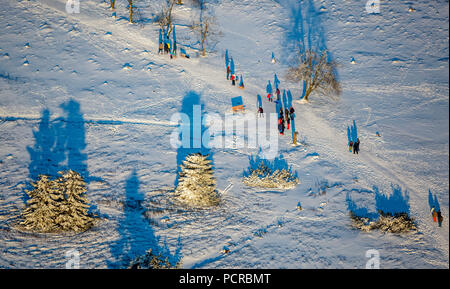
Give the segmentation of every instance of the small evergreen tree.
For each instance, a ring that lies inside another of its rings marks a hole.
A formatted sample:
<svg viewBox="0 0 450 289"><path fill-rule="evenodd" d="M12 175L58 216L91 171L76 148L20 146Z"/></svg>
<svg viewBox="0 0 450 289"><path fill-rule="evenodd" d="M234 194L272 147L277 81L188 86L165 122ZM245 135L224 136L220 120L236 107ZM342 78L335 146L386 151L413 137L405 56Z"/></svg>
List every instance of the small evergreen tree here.
<svg viewBox="0 0 450 289"><path fill-rule="evenodd" d="M62 230L72 230L77 232L84 231L93 226L95 220L88 214L89 207L89 203L85 194L87 190L85 182L79 173L70 170L67 172L58 172L63 176L58 179L59 189L65 194L65 200L61 208L61 214L57 217L57 222L60 226Z"/></svg>
<svg viewBox="0 0 450 289"><path fill-rule="evenodd" d="M46 233L50 232L67 231L71 230L76 232L85 231L94 225L94 217L88 214L89 206L88 201L85 195L86 189L85 183L81 175L71 170L65 173L59 172L62 176L56 180L50 180L48 175L40 175L38 181L31 185L35 188L31 191L25 191L31 198L27 201L27 205L22 214L23 221L20 224L24 229L34 231Z"/></svg>
<svg viewBox="0 0 450 289"><path fill-rule="evenodd" d="M149 249L144 256L140 256L133 260L130 264L129 268L132 269L180 269L182 261L179 261L175 264L171 264L168 257L164 257L161 253L157 254L153 253L152 249Z"/></svg>
<svg viewBox="0 0 450 289"><path fill-rule="evenodd" d="M207 159L208 155L203 155L199 153L188 155L181 166L181 171L179 174L180 178L175 193L178 200L188 205L201 207L218 205L220 200L219 195L216 189L216 181L213 175L211 160Z"/></svg>
<svg viewBox="0 0 450 289"><path fill-rule="evenodd" d="M23 220L21 224L26 230L33 230L41 232L51 232L58 229L57 223L54 221L57 219L62 202L63 204L64 197L62 193L58 191L56 182L49 179L49 177L45 175L40 175L38 181L30 184L35 188L31 191L26 190L26 193L31 197L27 202L27 206L22 214Z"/></svg>

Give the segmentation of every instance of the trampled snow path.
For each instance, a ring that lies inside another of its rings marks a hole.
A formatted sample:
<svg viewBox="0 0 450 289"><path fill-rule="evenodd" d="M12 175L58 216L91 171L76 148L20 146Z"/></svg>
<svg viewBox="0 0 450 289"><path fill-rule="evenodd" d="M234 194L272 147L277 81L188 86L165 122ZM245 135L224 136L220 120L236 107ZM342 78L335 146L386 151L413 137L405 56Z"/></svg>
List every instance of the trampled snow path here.
<svg viewBox="0 0 450 289"><path fill-rule="evenodd" d="M383 65L371 64L388 62L398 56L395 48L381 46L402 37L374 32L375 45L367 45L355 52L355 42L364 44L367 39L354 39L353 30L370 31L376 26L382 27L389 33L382 17L367 18L357 4L312 1L317 9L324 6L327 12L320 12L329 46L339 60L346 61L349 53L355 53L358 64L341 68L344 92L340 103L325 103L322 109L318 98L307 104L295 104L297 129L309 145L291 148L289 135L279 139L280 153L298 170L302 184L286 192L250 190L241 184L241 170L247 168L251 150L214 150L213 155L219 188L234 184L227 192L224 205L214 212L164 212L153 220L157 226L147 226L144 221L131 225L140 215L127 214L122 208L130 194L149 199L151 190L171 186L178 164L174 160L178 153L167 144L171 130L170 115L179 111L180 100L194 90L207 112L229 112L231 96L242 95L248 110L256 112L256 94L262 95L265 112L275 112L275 107L264 99L265 85L275 72L282 79L288 55L282 55L285 31L291 27L297 1L258 1L258 6L251 1L223 1L216 12L224 34L218 49L229 50L246 82L246 90L240 90L226 82L223 58L212 52L207 58L170 60L167 55L156 55L157 28L148 24L145 30L128 24L125 19L113 20L106 4L98 5L98 1L84 1L81 14L67 15L64 0L8 1L2 9L7 29L19 24L27 40L18 34L16 42L4 41L0 47L10 57L1 60L2 90L1 116L11 121L1 122L6 151L1 152L1 176L7 179L0 184L10 193L2 196L2 247L8 252L1 261L1 267L64 267L64 251L74 247L80 248L84 267L110 267L109 263L122 258L115 250L125 244L127 235L141 251L153 244L156 235L166 240L173 253L180 236L185 267L262 267L291 268L365 267L365 249L381 249L382 267L448 267L448 217L442 229L432 223L427 202L427 189L437 190L444 216L448 216L448 173L442 173L448 163L440 161L435 169L431 160L442 158L441 150L448 146L448 133L438 138L438 143L427 148L433 158L425 158L417 147L434 139L427 132L428 115L421 113L431 106L435 114L439 105L448 106L448 83L411 80L415 73L403 74L398 82L366 85ZM103 180L89 184L92 200L106 217L100 226L80 236L52 236L45 241L13 230L7 226L23 205L20 199L28 164L26 146L33 146L32 131L37 129L40 109L50 108L52 120L63 116L58 107L71 96L81 103L86 129L89 172ZM362 192L376 186L388 194L391 183L400 185L410 193L411 214L418 220L419 232L402 237L378 234L359 234L351 229L345 202L345 191ZM360 155L356 156L347 152L345 126L350 124L352 118L356 118L362 143ZM420 115L426 122L418 135L403 126L389 132L386 128L392 123L415 120L410 115ZM318 180L343 183L331 188L325 196L308 195L308 190ZM403 61L399 65L408 65L406 71L425 71L426 67L415 68L414 63ZM282 80L281 88L291 89L296 98L299 90ZM418 144L406 145L400 150L394 146L407 143L416 134ZM272 51L283 60L274 65L269 62ZM372 137L374 127L381 128L382 139ZM385 66L384 75L397 73L394 66ZM378 96L385 92L392 101L386 103ZM301 213L294 209L299 200L305 209ZM373 108L370 121L363 108ZM429 20L427 27L435 27L439 20ZM397 16L398 5L386 14ZM428 172L422 174L418 165L421 161ZM230 247L230 254L220 254L224 246ZM432 4L424 1L422 12L429 8ZM404 102L408 104L408 109L397 110ZM362 101L353 103L353 93ZM28 66L22 66L24 57L29 61ZM10 15L22 15L20 21ZM30 42L30 48L23 47L26 41Z"/></svg>

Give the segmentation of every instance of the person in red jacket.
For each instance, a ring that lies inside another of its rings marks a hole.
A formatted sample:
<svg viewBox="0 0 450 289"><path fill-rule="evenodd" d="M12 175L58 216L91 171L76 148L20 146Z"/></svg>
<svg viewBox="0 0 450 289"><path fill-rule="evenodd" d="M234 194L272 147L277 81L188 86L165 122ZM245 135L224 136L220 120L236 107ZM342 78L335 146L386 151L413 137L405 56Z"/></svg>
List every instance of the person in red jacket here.
<svg viewBox="0 0 450 289"><path fill-rule="evenodd" d="M235 84L235 78L236 80L235 74L232 74L231 77L233 87Z"/></svg>
<svg viewBox="0 0 450 289"><path fill-rule="evenodd" d="M431 212L433 220L433 222L437 222L437 218L438 214L435 209L436 208L432 207Z"/></svg>
<svg viewBox="0 0 450 289"><path fill-rule="evenodd" d="M229 80L230 73L231 73L230 67L228 64L227 69L227 80Z"/></svg>

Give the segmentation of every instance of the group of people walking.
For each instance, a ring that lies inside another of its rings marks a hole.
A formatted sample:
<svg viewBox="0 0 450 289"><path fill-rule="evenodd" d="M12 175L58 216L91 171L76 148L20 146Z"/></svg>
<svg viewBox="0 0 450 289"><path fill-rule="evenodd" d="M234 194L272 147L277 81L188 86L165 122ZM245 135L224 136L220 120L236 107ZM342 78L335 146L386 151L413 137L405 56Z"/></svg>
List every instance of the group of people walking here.
<svg viewBox="0 0 450 289"><path fill-rule="evenodd" d="M173 26L172 29L172 40L170 40L169 35L169 27L167 27L167 30L161 29L160 28L159 37L159 48L158 53L161 54L169 54L171 59L176 56L177 52L177 45L175 33L175 26ZM172 47L171 43L173 43Z"/></svg>
<svg viewBox="0 0 450 289"><path fill-rule="evenodd" d="M433 222L438 222L439 227L441 227L442 226L443 218L441 214L440 208L439 210L434 209L436 208L434 206L431 210L431 213L433 218Z"/></svg>
<svg viewBox="0 0 450 289"><path fill-rule="evenodd" d="M284 131L286 127L286 123L288 131L290 128L290 124L294 117L294 113L295 111L293 107L291 105L290 109L286 108L285 108L283 113L283 109L281 106L280 108L278 120L278 129L281 135L284 135Z"/></svg>
<svg viewBox="0 0 450 289"><path fill-rule="evenodd" d="M352 152L353 150L353 154L359 154L359 151L360 141L358 137L357 139L354 143L353 140L350 140L349 147L349 152Z"/></svg>

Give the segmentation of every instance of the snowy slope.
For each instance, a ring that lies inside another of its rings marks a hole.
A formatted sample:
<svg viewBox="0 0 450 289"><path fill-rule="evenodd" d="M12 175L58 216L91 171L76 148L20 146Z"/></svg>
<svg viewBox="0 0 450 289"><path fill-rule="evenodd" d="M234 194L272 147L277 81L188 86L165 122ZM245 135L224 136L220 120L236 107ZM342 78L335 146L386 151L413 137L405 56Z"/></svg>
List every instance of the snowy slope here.
<svg viewBox="0 0 450 289"><path fill-rule="evenodd" d="M119 2L116 20L104 0L82 0L80 14L67 14L64 0L42 0L22 1L4 0L0 8L0 213L0 268L65 268L67 250L76 249L80 252L80 266L87 268L122 268L129 259L155 247L175 259L183 256L183 268L364 268L368 258L364 255L368 249L379 249L382 268L448 268L449 227L448 222L449 195L448 130L448 1L381 1L380 14L367 14L364 1L292 0L266 1L212 1L221 35L215 47L205 58L196 57L196 49L190 49L191 59L175 58L157 54L158 26L151 23L129 25L125 3ZM296 113L296 128L304 145L292 148L290 132L278 139L279 152L298 174L301 183L294 189L286 191L268 191L246 187L242 183L242 173L249 167L249 157L257 153L256 149L210 149L219 190L233 184L223 196L224 201L219 208L203 211L192 211L169 207L166 191L174 188L178 166L187 152L170 146L170 136L177 125L169 120L175 112L188 112L192 104L202 104L204 112L226 113L230 111L230 97L241 95L248 110L256 113L257 94L262 95L265 112L275 112L275 106L264 99L266 83L275 75L281 80L280 88L292 91ZM42 160L51 165L51 172L75 165L89 180L89 198L102 218L98 227L81 234L44 235L21 232L14 227L24 205L24 190L39 171ZM298 102L301 92L299 85L285 81L286 70L295 58L298 43L326 48L340 64L338 73L344 91L337 102L312 95L310 103ZM392 194L392 184L409 193L410 214L417 220L418 231L402 235L360 232L352 229L348 211L347 195L360 207L375 211L375 187L383 193ZM187 4L175 7L177 35L180 45L195 45L187 25L196 9ZM238 75L244 75L246 89L241 91L225 80L224 50L233 57ZM361 155L349 154L347 147L347 129L355 120L361 142ZM440 229L430 216L429 189L439 202L444 219ZM70 138L72 142L58 146L50 153L43 150L60 138ZM157 12L156 7L143 3L144 19ZM279 61L271 64L272 51ZM302 203L303 211L295 209L298 202ZM231 250L228 254L221 253L225 247ZM318 194L326 186L326 194ZM45 122L46 109L49 121Z"/></svg>

